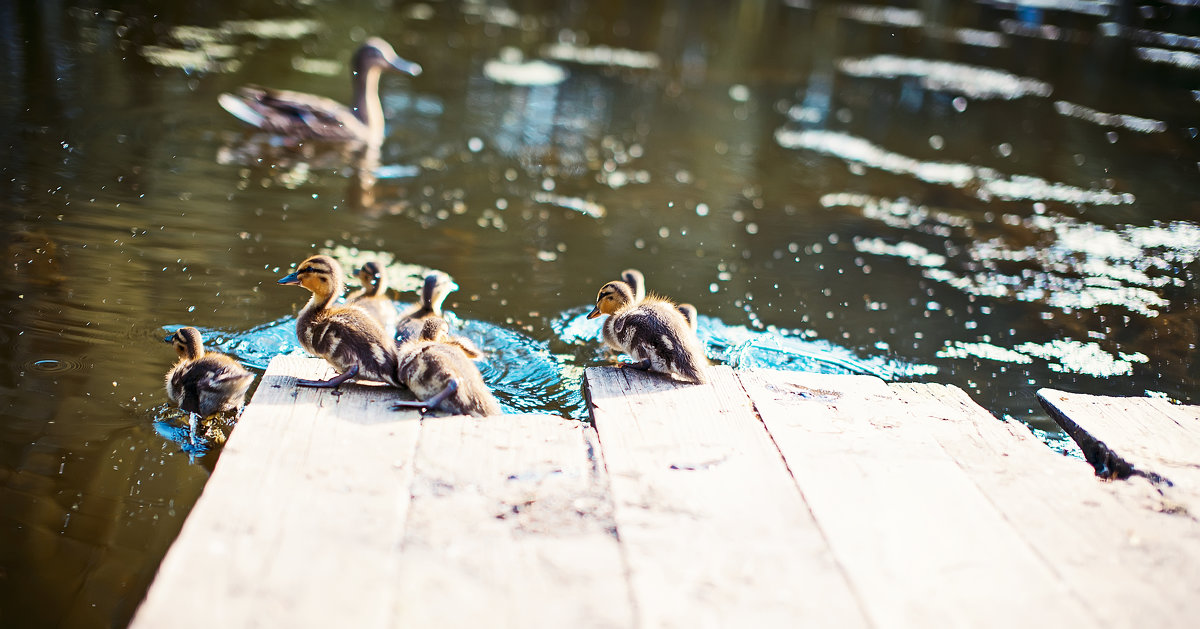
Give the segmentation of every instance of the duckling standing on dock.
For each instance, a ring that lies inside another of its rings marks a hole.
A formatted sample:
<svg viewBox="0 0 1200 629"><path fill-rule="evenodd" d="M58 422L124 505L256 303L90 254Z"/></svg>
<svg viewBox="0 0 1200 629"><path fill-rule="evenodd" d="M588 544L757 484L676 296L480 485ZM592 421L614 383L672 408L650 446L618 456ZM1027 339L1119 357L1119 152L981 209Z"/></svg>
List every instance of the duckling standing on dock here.
<svg viewBox="0 0 1200 629"><path fill-rule="evenodd" d="M419 336L427 319L434 318L443 320L442 305L449 294L460 287L446 274L436 271L426 275L418 301L401 314L397 327L398 336L401 341Z"/></svg>
<svg viewBox="0 0 1200 629"><path fill-rule="evenodd" d="M170 401L189 414L189 435L191 443L195 443L200 420L215 414L240 408L243 404L246 392L255 376L235 360L218 352L205 352L201 333L195 327L183 327L165 337L164 341L173 345L180 359L167 373L165 379L165 388Z"/></svg>
<svg viewBox="0 0 1200 629"><path fill-rule="evenodd" d="M314 255L299 264L296 271L278 280L281 285L300 285L312 292L312 296L297 317L296 330L300 344L308 352L324 359L338 371L338 375L326 381L298 380L297 385L332 388L352 378L383 382L397 387L402 386L396 375L397 360L394 340L386 335L381 325L365 311L356 307L335 305L334 301L344 290L342 266L328 255Z"/></svg>
<svg viewBox="0 0 1200 629"><path fill-rule="evenodd" d="M640 303L646 296L644 275L636 269L627 269L622 272L622 281L631 286L634 296L634 303ZM698 311L695 306L689 303L682 303L677 305L677 308L684 317L693 333L698 332Z"/></svg>
<svg viewBox="0 0 1200 629"><path fill-rule="evenodd" d="M354 306L362 309L372 316L383 327L385 335L389 338L395 337L398 316L396 308L388 293L388 282L384 268L374 261L368 261L356 272L356 276L362 284L362 288L351 293L346 299L347 305Z"/></svg>
<svg viewBox="0 0 1200 629"><path fill-rule="evenodd" d="M392 409L418 408L423 411L438 408L452 413L484 417L502 414L502 409L484 382L480 373L465 349L448 335L448 324L441 318L427 318L422 323L421 330L413 337L402 342L398 347L399 377L417 397L418 401L400 401L393 403Z"/></svg>
<svg viewBox="0 0 1200 629"><path fill-rule="evenodd" d="M306 93L268 89L257 86L244 86L235 94L225 93L220 95L219 104L237 118L269 133L297 138L356 142L372 146L380 146L384 138L385 124L383 111L379 96L379 83L382 70L389 70L416 76L422 72L420 65L400 58L386 41L372 36L359 48L352 59L353 105L349 107L330 99Z"/></svg>
<svg viewBox="0 0 1200 629"><path fill-rule="evenodd" d="M706 383L704 367L707 363L701 345L686 318L672 302L655 296L647 296L638 301L633 287L623 281L614 281L604 285L597 295L595 308L586 317L590 319L605 314L610 315L603 328L603 339L609 346L632 357L636 361L626 366L675 375L686 381L694 383Z"/></svg>

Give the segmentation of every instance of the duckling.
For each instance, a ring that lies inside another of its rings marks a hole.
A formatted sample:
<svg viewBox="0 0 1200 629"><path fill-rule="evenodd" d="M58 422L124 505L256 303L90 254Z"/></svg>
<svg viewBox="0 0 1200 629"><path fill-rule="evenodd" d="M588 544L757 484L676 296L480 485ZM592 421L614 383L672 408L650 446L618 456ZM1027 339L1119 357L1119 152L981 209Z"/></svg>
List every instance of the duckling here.
<svg viewBox="0 0 1200 629"><path fill-rule="evenodd" d="M395 336L398 316L394 303L388 295L388 281L384 268L374 261L368 261L355 273L363 287L347 296L346 301L348 305L358 307L364 310L379 322L387 337L391 338Z"/></svg>
<svg viewBox="0 0 1200 629"><path fill-rule="evenodd" d="M632 357L637 362L627 365L634 368L675 375L688 382L704 384L707 380L704 367L707 363L701 346L685 317L672 302L655 296L648 296L637 302L635 289L623 281L614 281L604 285L598 293L595 307L586 317L590 319L605 314L610 315L603 328L603 340L611 347Z"/></svg>
<svg viewBox="0 0 1200 629"><path fill-rule="evenodd" d="M189 414L189 434L191 443L195 443L198 427L201 419L215 414L240 408L243 404L246 392L255 376L235 360L218 352L205 352L200 332L195 327L183 327L165 337L164 342L172 343L180 359L167 373L165 379L165 388L170 401Z"/></svg>
<svg viewBox="0 0 1200 629"><path fill-rule="evenodd" d="M422 70L420 65L400 58L386 41L372 36L357 50L352 59L353 105L349 107L330 99L306 93L268 89L253 85L240 88L236 94L224 93L219 96L219 104L232 115L253 126L273 134L305 139L319 139L359 143L376 147L382 144L385 128L383 111L379 96L380 72L387 70L418 76Z"/></svg>
<svg viewBox="0 0 1200 629"><path fill-rule="evenodd" d="M453 342L443 342L448 336L448 324L441 318L427 318L422 323L421 329L415 336L400 343L397 350L399 358L398 376L417 397L418 401L400 401L393 403L392 409L418 408L423 411L438 408L452 413L484 417L503 413L502 409L483 381L481 374L461 345Z"/></svg>
<svg viewBox="0 0 1200 629"><path fill-rule="evenodd" d="M635 269L626 269L621 275L624 282L632 288L634 296L634 303L639 303L646 298L645 282L644 275L639 271ZM684 317L693 333L698 332L698 311L695 306L689 303L682 303L677 305L677 308Z"/></svg>
<svg viewBox="0 0 1200 629"><path fill-rule="evenodd" d="M401 341L410 338L414 338L420 334L426 320L431 318L442 319L442 305L449 293L460 288L447 274L436 271L426 276L422 288L418 302L411 306L402 313L397 324L398 335Z"/></svg>
<svg viewBox="0 0 1200 629"><path fill-rule="evenodd" d="M300 344L308 352L324 359L340 373L326 381L300 379L297 384L303 386L333 388L352 378L383 382L398 387L403 385L396 375L397 360L394 340L386 335L381 325L366 312L358 307L337 305L333 302L344 290L342 266L330 256L316 254L299 263L296 271L278 280L281 285L300 285L312 292L312 296L297 317L296 330Z"/></svg>

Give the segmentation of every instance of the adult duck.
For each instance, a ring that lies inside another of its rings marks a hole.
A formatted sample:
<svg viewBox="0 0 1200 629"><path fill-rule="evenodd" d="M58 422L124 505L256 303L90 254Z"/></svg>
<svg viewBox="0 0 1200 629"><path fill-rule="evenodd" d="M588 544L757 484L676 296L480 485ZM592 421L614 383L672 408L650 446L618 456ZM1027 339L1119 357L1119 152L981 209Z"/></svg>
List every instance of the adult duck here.
<svg viewBox="0 0 1200 629"><path fill-rule="evenodd" d="M352 60L353 103L349 107L328 98L300 92L277 90L251 85L240 88L236 93L220 94L219 104L237 118L268 133L297 138L359 143L377 147L383 143L385 122L379 92L380 75L384 70L417 76L422 72L418 64L400 58L385 40L370 37L356 52Z"/></svg>

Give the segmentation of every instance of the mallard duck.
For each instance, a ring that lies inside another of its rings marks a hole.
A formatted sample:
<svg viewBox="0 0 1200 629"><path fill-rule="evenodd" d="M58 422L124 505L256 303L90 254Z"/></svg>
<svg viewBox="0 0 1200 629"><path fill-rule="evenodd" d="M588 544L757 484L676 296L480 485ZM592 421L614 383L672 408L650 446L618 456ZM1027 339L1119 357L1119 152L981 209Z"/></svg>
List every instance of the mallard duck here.
<svg viewBox="0 0 1200 629"><path fill-rule="evenodd" d="M383 327L386 337L391 338L395 336L398 317L396 308L388 293L388 282L385 269L373 261L368 261L355 273L363 287L347 296L345 303L362 309L372 316Z"/></svg>
<svg viewBox="0 0 1200 629"><path fill-rule="evenodd" d="M397 324L398 337L402 340L413 338L420 334L426 320L431 318L442 319L442 305L448 295L459 287L447 274L435 271L425 277L419 297L419 301L411 306L402 313Z"/></svg>
<svg viewBox="0 0 1200 629"><path fill-rule="evenodd" d="M396 375L396 352L394 340L386 335L380 324L365 311L357 307L336 305L334 301L344 290L342 267L337 261L327 255L315 255L306 259L298 265L296 271L278 280L281 285L300 285L312 292L312 296L297 317L296 330L300 344L308 352L324 359L340 373L326 381L299 379L297 385L332 388L352 378L382 382L395 386L402 386Z"/></svg>
<svg viewBox="0 0 1200 629"><path fill-rule="evenodd" d="M400 343L397 350L399 363L398 373L400 378L419 400L413 401L400 401L393 403L392 409L418 408L423 411L438 408L456 414L472 415L481 417L502 414L502 409L484 382L478 369L462 346L456 342L444 342L448 337L448 324L441 318L428 318L423 321L421 330L414 336Z"/></svg>
<svg viewBox="0 0 1200 629"><path fill-rule="evenodd" d="M627 269L622 272L622 281L630 285L634 295L634 303L639 303L646 297L645 282L644 275L639 271L635 269ZM684 317L693 333L698 332L698 311L695 306L689 303L682 303L677 305L677 308Z"/></svg>
<svg viewBox="0 0 1200 629"><path fill-rule="evenodd" d="M219 96L219 104L237 118L269 133L300 138L358 142L371 146L381 146L384 136L384 117L378 91L381 71L390 70L415 76L421 73L420 65L400 58L386 41L374 37L367 40L355 53L352 60L353 104L349 107L330 99L301 92L274 90L253 85L240 88L236 94L224 93Z"/></svg>
<svg viewBox="0 0 1200 629"><path fill-rule="evenodd" d="M684 316L672 302L655 296L647 296L637 302L634 288L622 280L604 284L598 294L595 307L586 317L590 319L605 314L609 315L603 326L603 336L605 343L635 360L629 367L675 375L686 382L706 383L704 367L707 363L701 346Z"/></svg>
<svg viewBox="0 0 1200 629"><path fill-rule="evenodd" d="M165 388L170 401L189 414L189 434L191 442L195 443L200 420L215 414L240 408L243 404L246 392L255 376L235 360L221 353L205 351L201 334L195 327L182 327L164 338L165 342L172 343L179 357L178 362L166 373Z"/></svg>

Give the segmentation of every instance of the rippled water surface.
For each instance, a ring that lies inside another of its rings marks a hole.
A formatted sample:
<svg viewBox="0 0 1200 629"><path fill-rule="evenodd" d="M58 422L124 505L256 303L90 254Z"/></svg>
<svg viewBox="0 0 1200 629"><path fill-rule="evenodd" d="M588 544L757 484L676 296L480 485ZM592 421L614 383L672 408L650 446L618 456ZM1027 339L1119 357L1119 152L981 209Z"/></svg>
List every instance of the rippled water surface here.
<svg viewBox="0 0 1200 629"><path fill-rule="evenodd" d="M598 322L585 319L598 288L630 266L645 272L649 289L698 306L701 336L714 363L954 383L995 414L1024 420L1055 448L1063 441L1033 398L1039 386L1197 402L1197 257L1200 251L1200 11L1186 3L935 1L879 5L814 0L612 3L477 0L458 2L287 0L180 2L62 0L0 4L0 208L5 222L0 357L0 622L6 626L120 626L126 624L221 452L215 440L190 448L161 380L174 358L164 333L188 324L260 374L273 354L298 352L293 320L307 293L274 282L312 252L332 253L349 266L372 258L388 265L399 301L409 302L423 273L444 270L462 287L447 300L457 331L488 351L480 369L506 408L587 417L580 386L584 368L614 360L597 342ZM378 34L426 70L418 77L385 76L381 90L390 125L378 164L368 165L342 151L250 133L217 105L217 95L249 82L349 100L347 61L358 43Z"/></svg>

